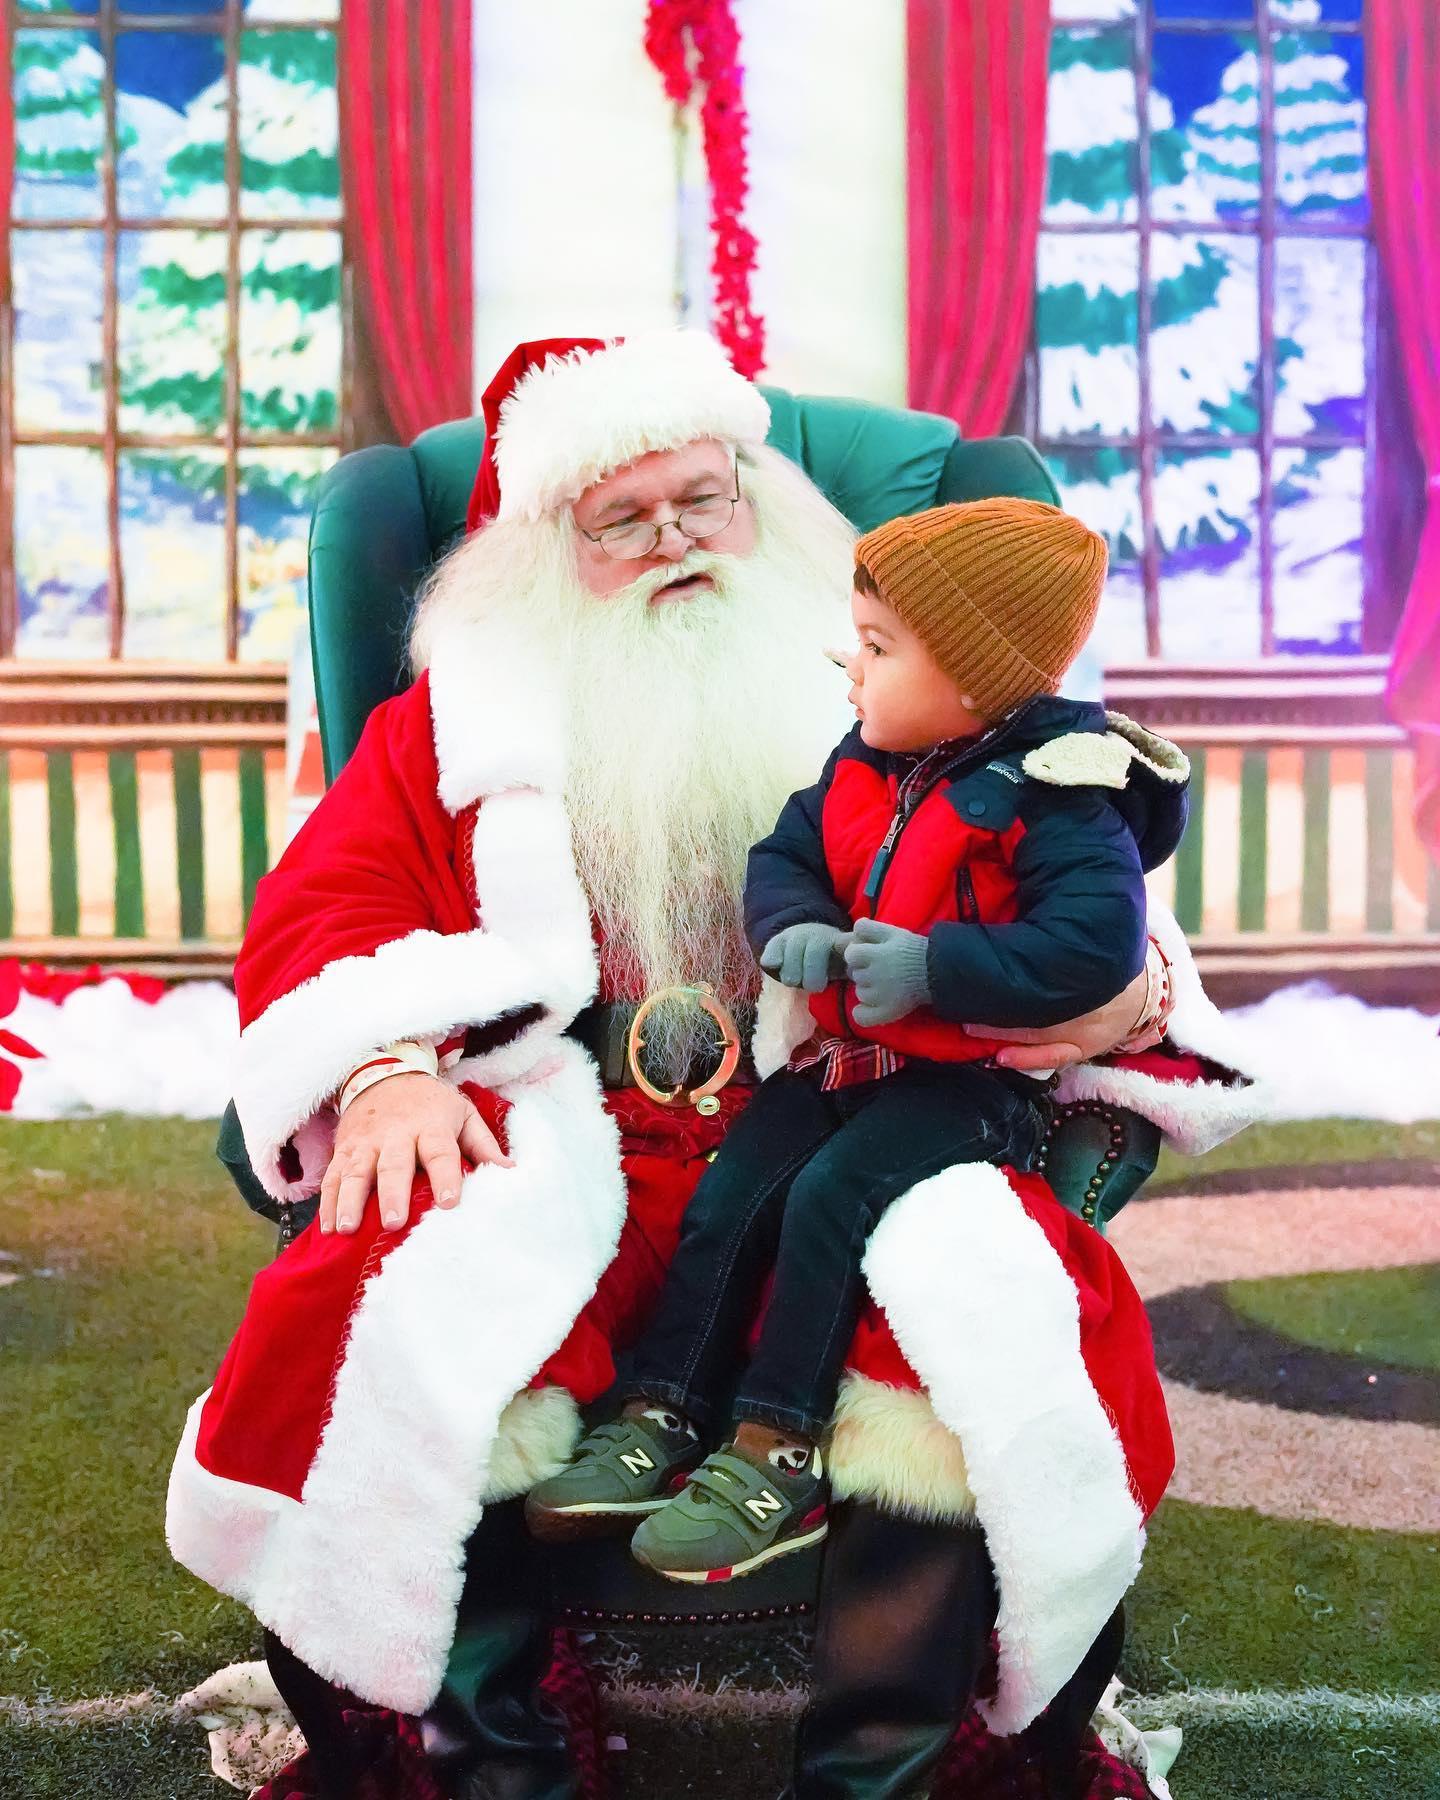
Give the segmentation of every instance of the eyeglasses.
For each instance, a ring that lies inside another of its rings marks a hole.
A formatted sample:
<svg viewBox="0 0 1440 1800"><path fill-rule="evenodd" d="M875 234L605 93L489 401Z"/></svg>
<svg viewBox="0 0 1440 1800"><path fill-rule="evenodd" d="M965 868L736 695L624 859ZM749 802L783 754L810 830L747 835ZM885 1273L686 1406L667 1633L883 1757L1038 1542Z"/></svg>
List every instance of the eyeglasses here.
<svg viewBox="0 0 1440 1800"><path fill-rule="evenodd" d="M735 494L707 496L686 505L673 520L651 523L637 520L625 521L606 527L597 533L582 530L582 535L600 546L605 554L615 560L637 560L651 555L658 546L664 532L672 523L687 537L697 542L718 535L731 523L740 498L738 465L735 472Z"/></svg>

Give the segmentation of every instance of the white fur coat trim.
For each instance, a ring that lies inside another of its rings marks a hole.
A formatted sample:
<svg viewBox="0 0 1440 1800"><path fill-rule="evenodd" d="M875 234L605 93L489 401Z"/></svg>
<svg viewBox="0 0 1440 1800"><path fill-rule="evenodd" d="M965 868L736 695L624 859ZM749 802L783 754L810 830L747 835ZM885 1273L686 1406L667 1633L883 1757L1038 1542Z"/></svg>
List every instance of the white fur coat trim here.
<svg viewBox="0 0 1440 1800"><path fill-rule="evenodd" d="M1135 1578L1143 1544L1143 1525L1122 1446L1086 1371L1080 1350L1078 1295L1058 1256L1000 1171L988 1165L958 1165L916 1185L885 1213L870 1240L862 1266L870 1289L931 1399L936 1415L958 1441L999 1586L999 1674L996 1698L984 1709L992 1731L1010 1735L1034 1719L1073 1672Z"/></svg>
<svg viewBox="0 0 1440 1800"><path fill-rule="evenodd" d="M432 723L439 775L438 798L455 815L476 800L510 790L529 788L557 795L563 791L565 766L564 679L555 661L535 640L534 634L504 629L494 619L480 623L459 619L438 629L430 651L429 674Z"/></svg>
<svg viewBox="0 0 1440 1800"><path fill-rule="evenodd" d="M174 1556L203 1579L241 1601L317 1672L368 1700L414 1714L433 1702L446 1666L462 1582L463 1550L487 1493L512 1491L518 1473L553 1470L574 1440L573 1407L536 1395L537 1415L517 1422L512 1401L564 1338L616 1250L626 1205L618 1138L588 1057L567 1043L542 1079L505 1086L514 1167L483 1166L470 1175L455 1209L428 1211L359 1293L322 1437L299 1501L210 1474L194 1458L202 1399L192 1411L170 1481L166 1532Z"/></svg>
<svg viewBox="0 0 1440 1800"><path fill-rule="evenodd" d="M1157 1123L1171 1146L1186 1155L1198 1155L1275 1112L1274 1099L1234 1023L1216 1007L1205 992L1188 945L1172 913L1152 898L1148 905L1148 928L1170 960L1175 1004L1167 1035L1176 1048L1203 1056L1233 1073L1229 1079L1187 1082L1169 1081L1102 1063L1085 1064L1063 1071L1055 1094L1058 1102L1092 1099L1124 1107Z"/></svg>
<svg viewBox="0 0 1440 1800"><path fill-rule="evenodd" d="M1070 732L1028 752L1021 765L1025 773L1043 782L1059 786L1095 785L1122 790L1128 783L1131 762L1140 762L1162 780L1177 784L1189 779L1190 762L1179 747L1119 713L1108 713L1109 730L1104 733Z"/></svg>
<svg viewBox="0 0 1440 1800"><path fill-rule="evenodd" d="M528 788L496 793L478 809L472 864L485 925L465 934L418 931L380 947L370 955L340 958L272 1004L241 1033L235 1099L253 1169L268 1192L285 1201L315 1193L334 1142L335 1114L328 1102L347 1075L368 1056L401 1038L443 1038L456 1028L487 1023L522 1008L541 1007L541 1015L511 1042L470 1061L453 1078L497 1083L517 1078L536 1065L593 995L599 977L588 906L575 869L569 825L560 798ZM289 1181L282 1170L282 1151L292 1141L302 1163L299 1180Z"/></svg>
<svg viewBox="0 0 1440 1800"><path fill-rule="evenodd" d="M535 519L575 498L593 483L650 452L677 448L705 438L733 444L764 442L769 426L769 407L757 388L734 370L717 340L696 329L663 329L640 333L601 349L552 358L524 375L501 410L494 448L500 489L499 517Z"/></svg>
<svg viewBox="0 0 1440 1800"><path fill-rule="evenodd" d="M901 1516L929 1522L954 1523L974 1521L975 1505L961 1444L937 1416L928 1394L880 1382L850 1371L841 1380L827 1448L828 1471L835 1500L864 1499Z"/></svg>

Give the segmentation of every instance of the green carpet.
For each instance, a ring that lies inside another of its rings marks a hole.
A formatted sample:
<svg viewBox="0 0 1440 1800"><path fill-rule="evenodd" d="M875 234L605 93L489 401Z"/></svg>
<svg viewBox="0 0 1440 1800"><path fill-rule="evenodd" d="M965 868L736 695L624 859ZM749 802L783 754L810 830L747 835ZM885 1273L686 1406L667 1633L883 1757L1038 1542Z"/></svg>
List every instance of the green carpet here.
<svg viewBox="0 0 1440 1800"><path fill-rule="evenodd" d="M0 1692L65 1700L151 1688L173 1696L224 1662L256 1654L254 1622L171 1564L162 1536L164 1483L187 1405L209 1381L242 1309L249 1279L273 1250L273 1231L246 1211L211 1158L211 1124L110 1120L67 1124L7 1123L0 1132L0 1247L22 1279L0 1290L0 1491L5 1495L6 1555L0 1562ZM1210 1688L1422 1693L1440 1689L1430 1597L1440 1588L1440 1551L1424 1539L1286 1522L1170 1501L1155 1518L1142 1579L1132 1599L1126 1679L1149 1695ZM1438 1800L1440 1767L1416 1731L1244 1725L1220 1719L1193 1725L1172 1781L1179 1800ZM79 1727L0 1726L0 1795L18 1800L223 1795L207 1773L201 1733L133 1722ZM1243 1284L1253 1316L1306 1341L1373 1356L1415 1344L1426 1326L1424 1289L1388 1278L1382 1291L1348 1276ZM621 1800L703 1791L726 1800L773 1776L780 1751L771 1726L737 1726L722 1755L735 1780L714 1781L720 1745L651 1727L616 1766ZM1330 1122L1257 1131L1196 1164L1166 1156L1159 1178L1183 1183L1189 1170L1440 1157L1440 1130ZM1369 1323L1382 1297L1384 1332Z"/></svg>
<svg viewBox="0 0 1440 1800"><path fill-rule="evenodd" d="M1440 1369L1440 1264L1232 1282L1226 1286L1226 1299L1238 1313L1295 1341L1372 1362L1410 1368Z"/></svg>
<svg viewBox="0 0 1440 1800"><path fill-rule="evenodd" d="M209 1124L108 1120L83 1123L8 1123L0 1133L0 1248L19 1258L20 1281L0 1291L0 1493L4 1493L6 1554L0 1561L0 1626L4 1631L3 1690L64 1700L154 1686L175 1693L236 1655L250 1655L256 1634L249 1616L174 1565L163 1541L164 1488L187 1406L208 1384L243 1307L250 1277L273 1251L273 1231L243 1209L211 1154L215 1128Z"/></svg>

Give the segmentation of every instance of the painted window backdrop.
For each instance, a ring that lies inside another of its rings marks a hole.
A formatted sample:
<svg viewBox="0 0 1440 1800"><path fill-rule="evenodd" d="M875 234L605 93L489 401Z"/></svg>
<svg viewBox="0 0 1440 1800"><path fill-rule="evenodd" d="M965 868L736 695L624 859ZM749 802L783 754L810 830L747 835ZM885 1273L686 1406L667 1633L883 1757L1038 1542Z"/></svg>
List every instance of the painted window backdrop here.
<svg viewBox="0 0 1440 1800"><path fill-rule="evenodd" d="M1376 273L1368 226L1360 0L1054 0L1047 125L1048 182L1038 254L1034 428L1069 504L1110 538L1114 570L1102 623L1104 658L1112 664L1159 656L1177 663L1362 650L1368 479L1374 448L1373 368Z"/></svg>
<svg viewBox="0 0 1440 1800"><path fill-rule="evenodd" d="M342 448L345 352L336 82L336 0L0 0L11 7L16 155L9 237L14 320L0 446L13 499L13 543L0 577L0 653L35 659L286 660L304 604L306 527L315 483Z"/></svg>

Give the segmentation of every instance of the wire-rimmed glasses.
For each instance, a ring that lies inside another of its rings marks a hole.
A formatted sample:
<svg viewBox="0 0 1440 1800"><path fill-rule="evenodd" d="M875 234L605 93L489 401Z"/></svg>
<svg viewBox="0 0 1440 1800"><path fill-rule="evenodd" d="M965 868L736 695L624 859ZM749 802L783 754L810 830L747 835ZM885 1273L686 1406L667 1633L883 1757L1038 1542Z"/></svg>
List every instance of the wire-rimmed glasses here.
<svg viewBox="0 0 1440 1800"><path fill-rule="evenodd" d="M723 532L731 522L740 497L738 466L736 467L734 494L706 496L686 504L674 519L656 523L639 520L622 521L604 528L597 533L581 530L589 541L599 544L605 554L615 560L637 560L651 555L657 547L665 530L673 523L691 541L702 541Z"/></svg>

